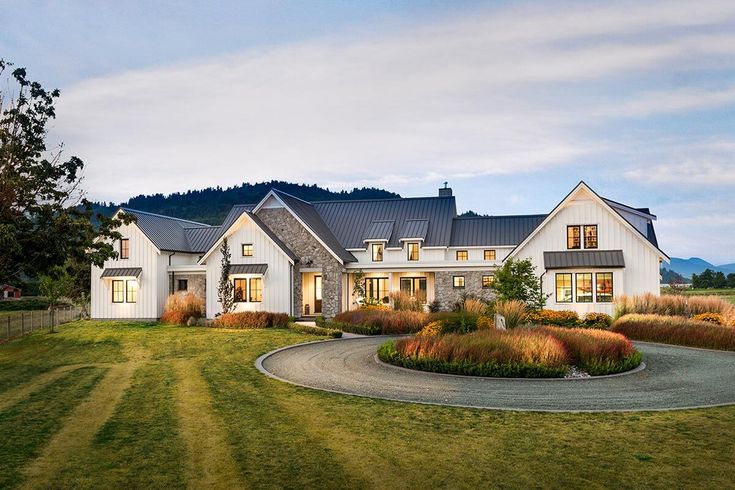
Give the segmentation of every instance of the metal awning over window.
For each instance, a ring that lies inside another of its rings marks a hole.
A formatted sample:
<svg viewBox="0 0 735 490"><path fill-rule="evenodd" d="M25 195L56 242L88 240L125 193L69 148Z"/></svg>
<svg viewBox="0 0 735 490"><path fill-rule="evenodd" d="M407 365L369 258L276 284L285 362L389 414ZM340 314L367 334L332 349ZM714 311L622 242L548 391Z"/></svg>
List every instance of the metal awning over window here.
<svg viewBox="0 0 735 490"><path fill-rule="evenodd" d="M545 269L596 268L624 268L625 266L622 250L582 250L580 251L564 251L544 252L544 265Z"/></svg>
<svg viewBox="0 0 735 490"><path fill-rule="evenodd" d="M130 267L126 268L105 268L100 278L137 278L141 275L142 271L142 267Z"/></svg>
<svg viewBox="0 0 735 490"><path fill-rule="evenodd" d="M262 275L266 273L268 266L267 264L232 264L230 267L230 274L258 274Z"/></svg>

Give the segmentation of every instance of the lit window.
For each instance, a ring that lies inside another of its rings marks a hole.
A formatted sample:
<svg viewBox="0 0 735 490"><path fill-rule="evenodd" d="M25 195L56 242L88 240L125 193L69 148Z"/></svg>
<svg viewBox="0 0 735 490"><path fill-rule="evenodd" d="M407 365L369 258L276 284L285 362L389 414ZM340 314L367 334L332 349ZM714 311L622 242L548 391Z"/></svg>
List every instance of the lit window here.
<svg viewBox="0 0 735 490"><path fill-rule="evenodd" d="M492 261L496 260L496 250L484 250L484 260L488 261Z"/></svg>
<svg viewBox="0 0 735 490"><path fill-rule="evenodd" d="M365 293L366 299L376 302L377 301L387 303L389 299L388 286L388 278L374 277L365 279Z"/></svg>
<svg viewBox="0 0 735 490"><path fill-rule="evenodd" d="M129 239L124 238L120 240L120 259L129 259Z"/></svg>
<svg viewBox="0 0 735 490"><path fill-rule="evenodd" d="M584 249L598 249L598 244L597 225L584 225Z"/></svg>
<svg viewBox="0 0 735 490"><path fill-rule="evenodd" d="M460 250L456 251L456 260L459 261L467 261L468 259L468 251L466 250Z"/></svg>
<svg viewBox="0 0 735 490"><path fill-rule="evenodd" d="M556 273L556 303L572 303L572 273Z"/></svg>
<svg viewBox="0 0 735 490"><path fill-rule="evenodd" d="M592 273L576 273L576 301L579 303L592 303L593 299L592 282Z"/></svg>
<svg viewBox="0 0 735 490"><path fill-rule="evenodd" d="M483 275L482 278L482 287L485 288L490 288L494 280L494 276L492 275Z"/></svg>
<svg viewBox="0 0 735 490"><path fill-rule="evenodd" d="M408 247L408 261L418 261L419 259L419 243L415 242L407 243Z"/></svg>
<svg viewBox="0 0 735 490"><path fill-rule="evenodd" d="M258 277L254 278L249 278L249 302L262 302L262 278Z"/></svg>
<svg viewBox="0 0 735 490"><path fill-rule="evenodd" d="M123 280L112 280L112 303L123 303L125 294L125 286Z"/></svg>
<svg viewBox="0 0 735 490"><path fill-rule="evenodd" d="M596 301L599 303L610 303L613 299L613 272L596 273Z"/></svg>
<svg viewBox="0 0 735 490"><path fill-rule="evenodd" d="M384 246L381 242L381 244L373 244L372 247L372 261L375 262L382 262L383 260L383 254Z"/></svg>
<svg viewBox="0 0 735 490"><path fill-rule="evenodd" d="M580 232L580 226L567 226L567 249L581 249Z"/></svg>
<svg viewBox="0 0 735 490"><path fill-rule="evenodd" d="M464 288L465 286L465 277L463 276L453 276L453 287L456 288Z"/></svg>
<svg viewBox="0 0 735 490"><path fill-rule="evenodd" d="M242 256L245 257L249 257L253 256L253 245L251 244L242 244Z"/></svg>
<svg viewBox="0 0 735 490"><path fill-rule="evenodd" d="M234 279L234 302L246 302L247 284L246 279Z"/></svg>
<svg viewBox="0 0 735 490"><path fill-rule="evenodd" d="M126 303L137 303L137 297L138 285L136 280L126 280Z"/></svg>
<svg viewBox="0 0 735 490"><path fill-rule="evenodd" d="M188 289L188 280L186 279L178 279L177 286L177 291L187 291Z"/></svg>
<svg viewBox="0 0 735 490"><path fill-rule="evenodd" d="M400 280L400 290L421 301L426 301L426 277L402 277Z"/></svg>

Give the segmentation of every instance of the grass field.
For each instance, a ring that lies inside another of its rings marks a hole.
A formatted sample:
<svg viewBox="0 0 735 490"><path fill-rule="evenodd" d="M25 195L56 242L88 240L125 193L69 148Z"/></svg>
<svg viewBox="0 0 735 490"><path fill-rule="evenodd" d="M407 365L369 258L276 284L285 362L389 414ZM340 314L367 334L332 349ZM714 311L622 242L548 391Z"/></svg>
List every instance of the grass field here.
<svg viewBox="0 0 735 490"><path fill-rule="evenodd" d="M734 304L735 304L735 289L730 288L728 289L684 289L681 294L689 296L695 296L704 295L702 296L713 295L718 296ZM662 294L671 294L670 289L666 288L662 288Z"/></svg>
<svg viewBox="0 0 735 490"><path fill-rule="evenodd" d="M735 479L735 407L688 411L612 414L553 414L504 412L405 404L324 393L296 387L264 377L253 366L256 356L278 347L314 338L284 330L229 331L136 324L79 322L61 326L57 335L40 332L0 346L0 474L0 487L53 488L220 487L295 488L557 487L588 488L615 487L729 487Z"/></svg>

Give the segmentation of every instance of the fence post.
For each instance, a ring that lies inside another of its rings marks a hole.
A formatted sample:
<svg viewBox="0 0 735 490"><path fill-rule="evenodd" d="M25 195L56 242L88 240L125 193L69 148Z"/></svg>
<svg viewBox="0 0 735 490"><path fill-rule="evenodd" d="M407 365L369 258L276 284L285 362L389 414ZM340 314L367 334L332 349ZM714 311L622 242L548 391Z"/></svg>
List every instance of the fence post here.
<svg viewBox="0 0 735 490"><path fill-rule="evenodd" d="M21 312L21 322L22 330L24 330L24 326L25 322L24 321L24 312ZM32 328L31 326L31 330L32 332Z"/></svg>
<svg viewBox="0 0 735 490"><path fill-rule="evenodd" d="M31 323L31 329L33 332L34 327L33 314L33 310L30 311Z"/></svg>
<svg viewBox="0 0 735 490"><path fill-rule="evenodd" d="M7 321L7 338L10 339L10 317L8 314Z"/></svg>

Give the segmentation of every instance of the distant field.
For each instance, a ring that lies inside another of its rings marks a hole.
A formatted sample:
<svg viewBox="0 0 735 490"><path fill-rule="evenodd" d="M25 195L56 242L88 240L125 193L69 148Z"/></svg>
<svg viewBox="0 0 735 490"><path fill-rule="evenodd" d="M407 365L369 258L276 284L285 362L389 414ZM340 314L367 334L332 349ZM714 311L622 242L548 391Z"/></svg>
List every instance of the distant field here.
<svg viewBox="0 0 735 490"><path fill-rule="evenodd" d="M712 295L719 296L735 304L735 289L685 289L682 294L689 296L700 295ZM662 294L672 294L670 289L665 287L661 289Z"/></svg>

